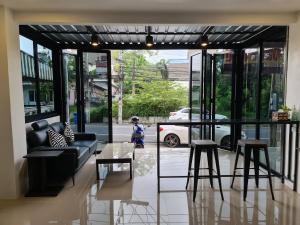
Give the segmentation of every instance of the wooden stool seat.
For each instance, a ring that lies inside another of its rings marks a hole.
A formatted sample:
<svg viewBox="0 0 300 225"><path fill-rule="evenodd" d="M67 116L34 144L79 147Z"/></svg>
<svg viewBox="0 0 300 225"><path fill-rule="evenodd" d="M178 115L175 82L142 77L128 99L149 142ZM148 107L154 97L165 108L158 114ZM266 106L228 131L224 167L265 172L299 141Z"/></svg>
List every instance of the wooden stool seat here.
<svg viewBox="0 0 300 225"><path fill-rule="evenodd" d="M260 140L250 140L244 139L246 140L238 140L238 146L244 147L248 146L258 148L262 148L269 147L266 145L268 144Z"/></svg>
<svg viewBox="0 0 300 225"><path fill-rule="evenodd" d="M199 176L200 163L201 159L201 153L203 152L207 152L207 157L209 174L210 184L213 189L213 178L216 178L213 174L213 153L215 157L216 168L218 181L219 181L219 187L222 199L223 201L224 199L222 189L220 173L220 169L219 162L217 145L214 141L210 140L193 140L191 143L190 155L189 159L188 172L186 187L186 190L188 186L191 169L192 161L194 152L195 150L194 165L194 182L193 197L193 201L195 201L197 189L198 181L199 178L207 178L207 176Z"/></svg>
<svg viewBox="0 0 300 225"><path fill-rule="evenodd" d="M268 173L267 178L268 176L271 191L272 199L275 200L274 196L271 177L270 163L269 161L268 146L266 143L260 140L238 140L235 163L234 166L233 177L231 185L231 188L233 188L234 181L236 173L236 170L240 168L237 168L238 160L241 153L241 147L244 147L244 168L240 169L244 169L244 201L246 200L248 187L249 172L250 168L251 154L253 151L253 156L255 175L255 179L256 185L258 188L260 175L259 174L259 151L261 150L263 151L265 155L266 165Z"/></svg>
<svg viewBox="0 0 300 225"><path fill-rule="evenodd" d="M191 142L191 146L194 147L202 148L209 147L217 147L217 145L214 141L210 140L194 140Z"/></svg>

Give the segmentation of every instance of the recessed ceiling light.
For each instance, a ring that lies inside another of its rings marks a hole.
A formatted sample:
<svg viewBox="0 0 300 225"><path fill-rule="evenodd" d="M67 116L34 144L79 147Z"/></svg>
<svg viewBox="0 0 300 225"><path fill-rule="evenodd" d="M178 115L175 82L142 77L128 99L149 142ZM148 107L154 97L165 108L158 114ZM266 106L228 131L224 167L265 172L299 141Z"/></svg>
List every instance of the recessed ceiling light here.
<svg viewBox="0 0 300 225"><path fill-rule="evenodd" d="M98 35L94 33L93 35L92 33L91 40L90 45L91 43L91 45L96 47L97 46L100 44L99 40Z"/></svg>
<svg viewBox="0 0 300 225"><path fill-rule="evenodd" d="M208 45L208 36L207 35L203 35L202 37L201 35L200 44L202 47L207 47Z"/></svg>

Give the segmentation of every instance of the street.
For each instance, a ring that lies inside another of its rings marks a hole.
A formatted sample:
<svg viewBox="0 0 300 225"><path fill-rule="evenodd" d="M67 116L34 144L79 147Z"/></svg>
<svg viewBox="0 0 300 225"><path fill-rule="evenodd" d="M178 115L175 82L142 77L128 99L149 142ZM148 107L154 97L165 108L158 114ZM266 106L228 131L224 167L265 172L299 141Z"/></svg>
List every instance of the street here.
<svg viewBox="0 0 300 225"><path fill-rule="evenodd" d="M134 127L130 124L122 124L124 125L113 124L113 140L116 142L123 142L130 141L133 128ZM108 132L108 128L107 124L87 124L86 127L86 132L89 132L96 133L98 141L99 140L103 140L103 141L107 139ZM156 124L154 124L150 126L145 126L145 142L148 143L155 143L156 141ZM255 137L255 126L243 126L242 129L245 133L248 139L254 139ZM260 129L261 135L261 139L269 139L270 137L270 129L267 125L266 127L261 127ZM279 128L277 132L280 131ZM74 128L75 130L75 125Z"/></svg>

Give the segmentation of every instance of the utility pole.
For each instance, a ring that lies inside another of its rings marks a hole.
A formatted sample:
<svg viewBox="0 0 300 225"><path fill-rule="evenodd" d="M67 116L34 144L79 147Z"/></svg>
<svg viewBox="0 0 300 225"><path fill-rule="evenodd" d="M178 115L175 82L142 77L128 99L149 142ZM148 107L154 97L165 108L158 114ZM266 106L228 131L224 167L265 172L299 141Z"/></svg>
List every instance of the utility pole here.
<svg viewBox="0 0 300 225"><path fill-rule="evenodd" d="M119 91L118 108L118 124L122 125L122 115L123 99L123 84L124 80L123 73L123 62L122 57L123 51L121 50L119 50L119 69L118 73L119 79Z"/></svg>

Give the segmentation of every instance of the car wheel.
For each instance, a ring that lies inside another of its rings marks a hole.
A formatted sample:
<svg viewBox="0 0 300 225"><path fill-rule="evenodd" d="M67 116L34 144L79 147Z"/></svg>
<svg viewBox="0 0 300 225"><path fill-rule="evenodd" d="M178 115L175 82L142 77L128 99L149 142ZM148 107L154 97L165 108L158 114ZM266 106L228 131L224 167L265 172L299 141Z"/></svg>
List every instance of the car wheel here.
<svg viewBox="0 0 300 225"><path fill-rule="evenodd" d="M175 147L179 145L180 144L180 140L178 136L174 134L168 134L164 139L164 141L168 147Z"/></svg>
<svg viewBox="0 0 300 225"><path fill-rule="evenodd" d="M221 147L230 148L231 146L231 138L228 134L228 136L223 137L221 141Z"/></svg>

